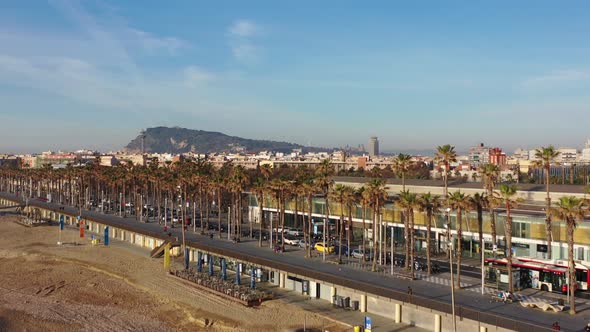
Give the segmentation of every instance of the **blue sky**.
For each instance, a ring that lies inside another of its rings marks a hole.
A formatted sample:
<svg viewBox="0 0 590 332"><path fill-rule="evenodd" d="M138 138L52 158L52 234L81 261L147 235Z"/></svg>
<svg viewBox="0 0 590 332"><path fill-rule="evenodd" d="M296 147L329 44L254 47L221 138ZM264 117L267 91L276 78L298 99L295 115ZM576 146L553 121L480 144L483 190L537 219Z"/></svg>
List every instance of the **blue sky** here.
<svg viewBox="0 0 590 332"><path fill-rule="evenodd" d="M369 136L378 136L383 150L428 149L448 142L462 149L480 142L502 147L510 152L517 147L531 148L550 144L579 147L590 137L590 82L589 1L521 1L517 2L465 1L179 1L129 1L3 0L0 5L0 153L84 148L120 149L143 128L163 125L215 131L250 138L273 139L322 146L366 145Z"/></svg>

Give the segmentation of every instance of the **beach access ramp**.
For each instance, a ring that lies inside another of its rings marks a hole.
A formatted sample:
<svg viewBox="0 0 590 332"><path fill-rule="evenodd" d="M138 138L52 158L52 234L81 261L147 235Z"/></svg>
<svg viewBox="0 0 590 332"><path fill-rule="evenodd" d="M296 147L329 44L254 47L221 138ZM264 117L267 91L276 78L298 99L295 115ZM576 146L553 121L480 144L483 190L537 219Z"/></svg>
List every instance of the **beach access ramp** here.
<svg viewBox="0 0 590 332"><path fill-rule="evenodd" d="M171 249L175 247L179 247L181 243L176 242L164 241L161 245L155 248L151 251L150 256L152 258L159 258L163 256L165 251L166 245L169 244Z"/></svg>

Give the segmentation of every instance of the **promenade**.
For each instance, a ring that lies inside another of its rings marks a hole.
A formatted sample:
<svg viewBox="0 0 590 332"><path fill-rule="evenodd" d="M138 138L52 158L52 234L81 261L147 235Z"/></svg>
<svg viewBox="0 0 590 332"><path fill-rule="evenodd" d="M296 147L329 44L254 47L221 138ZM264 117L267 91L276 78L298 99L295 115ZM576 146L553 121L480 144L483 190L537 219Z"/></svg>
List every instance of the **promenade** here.
<svg viewBox="0 0 590 332"><path fill-rule="evenodd" d="M426 280L410 280L393 278L385 274L373 273L358 269L351 265L339 265L323 262L319 259L306 259L297 251L277 254L268 248L259 248L257 241L247 241L237 244L226 239L210 238L189 231L185 233L187 245L193 248L204 250L283 271L344 286L380 296L398 300L410 305L428 308L443 312L450 313L451 294L449 286L433 283ZM574 316L564 313L549 313L538 310L524 308L517 304L506 304L490 301L490 296L467 290L456 290L455 295L457 321L465 318L481 321L508 329L521 330L527 328L537 331L550 330L552 322L559 321L563 331L580 331L586 324L584 317L590 313L589 307L580 299L580 313ZM123 218L113 215L107 215L91 211L82 211L82 218L163 239L169 238L157 223L140 223L131 218ZM72 207L64 207L60 205L31 200L30 205L72 215L78 215L78 210ZM0 197L15 201L19 200L13 195L1 192ZM172 237L181 238L181 229L171 229ZM407 294L408 286L414 291L410 299Z"/></svg>

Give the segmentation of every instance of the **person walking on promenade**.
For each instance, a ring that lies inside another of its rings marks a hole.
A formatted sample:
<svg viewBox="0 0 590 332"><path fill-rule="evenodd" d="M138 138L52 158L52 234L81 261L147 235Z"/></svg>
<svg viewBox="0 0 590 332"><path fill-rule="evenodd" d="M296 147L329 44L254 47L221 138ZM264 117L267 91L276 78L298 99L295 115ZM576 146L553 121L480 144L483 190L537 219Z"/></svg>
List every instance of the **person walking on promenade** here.
<svg viewBox="0 0 590 332"><path fill-rule="evenodd" d="M412 297L413 291L411 287L409 285L407 290L408 298L408 302L411 303L412 303Z"/></svg>
<svg viewBox="0 0 590 332"><path fill-rule="evenodd" d="M552 325L552 331L554 332L561 331L561 329L559 324L556 320Z"/></svg>

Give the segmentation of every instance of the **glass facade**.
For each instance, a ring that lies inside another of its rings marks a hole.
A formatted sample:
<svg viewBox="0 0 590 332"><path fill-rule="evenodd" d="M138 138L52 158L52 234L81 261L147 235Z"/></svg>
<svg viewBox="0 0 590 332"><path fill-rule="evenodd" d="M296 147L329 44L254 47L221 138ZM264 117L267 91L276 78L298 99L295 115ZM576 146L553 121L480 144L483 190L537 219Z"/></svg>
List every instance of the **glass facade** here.
<svg viewBox="0 0 590 332"><path fill-rule="evenodd" d="M512 230L512 242L517 243L531 240L546 241L546 236L544 216L532 216L512 214L513 225ZM566 231L566 226L564 222L557 220L553 220L552 229L554 246L553 250L555 259L563 258L567 254ZM380 212L383 223L391 223L402 224L402 211L392 204L386 204ZM579 222L574 234L574 241L577 246L590 246L590 225L584 222ZM352 209L352 216L354 221L362 224L364 214L368 229L372 227L373 210L358 205ZM463 213L463 234L477 234L478 230L477 212ZM500 247L504 242L504 228L506 217L504 213L494 213L497 237ZM325 215L326 209L325 199L320 197L314 197L312 201L312 214L316 217ZM445 231L446 214L442 212L434 216L431 230L437 234ZM541 253L537 248L537 244L530 244L529 249L521 247L516 251L522 255L526 255L542 257ZM417 228L424 228L427 224L426 213L415 211L414 216L414 222ZM491 233L491 221L488 211L483 211L483 232L488 238ZM341 212L339 203L329 201L330 218L338 218ZM577 249L576 259L589 260L587 256L590 249L581 247ZM277 209L276 202L272 197L267 196L264 202L265 208L272 209ZM452 230L457 231L457 220L456 211L450 211L449 216ZM308 213L309 208L306 199L301 199L298 204L299 213ZM285 204L286 213L292 213L295 206L294 201L290 201ZM249 200L251 206L257 206L257 200L252 194ZM403 232L396 232L396 241L403 240ZM344 208L343 212L345 220L348 215L348 209ZM398 239L397 233L401 235L401 239Z"/></svg>

